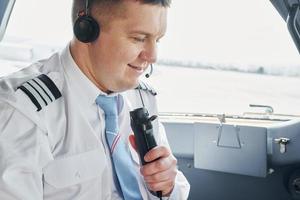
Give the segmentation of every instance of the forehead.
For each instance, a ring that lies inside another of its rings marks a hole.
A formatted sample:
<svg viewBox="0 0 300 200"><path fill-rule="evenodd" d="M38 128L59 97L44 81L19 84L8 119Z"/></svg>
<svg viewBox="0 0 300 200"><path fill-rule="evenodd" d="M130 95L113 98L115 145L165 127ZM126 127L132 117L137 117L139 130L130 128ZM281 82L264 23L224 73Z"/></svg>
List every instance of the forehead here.
<svg viewBox="0 0 300 200"><path fill-rule="evenodd" d="M160 5L156 5L140 3L140 1L132 0L125 0L122 4L122 8L118 11L122 13L121 17L114 18L111 22L112 28L118 28L126 29L127 32L135 31L140 32L144 32L148 33L152 35L160 35L165 33L167 25L167 8Z"/></svg>

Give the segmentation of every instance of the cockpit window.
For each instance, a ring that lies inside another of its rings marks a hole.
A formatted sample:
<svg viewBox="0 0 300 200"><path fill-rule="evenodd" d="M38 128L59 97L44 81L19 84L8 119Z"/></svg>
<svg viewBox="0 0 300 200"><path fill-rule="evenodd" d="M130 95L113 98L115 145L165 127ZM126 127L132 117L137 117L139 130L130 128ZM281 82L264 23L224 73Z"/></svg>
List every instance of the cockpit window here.
<svg viewBox="0 0 300 200"><path fill-rule="evenodd" d="M198 1L174 1L169 13L168 32L160 45L160 61L165 66L156 66L152 80L159 91L160 109L166 112L201 113L217 114L221 113L245 116L259 114L263 117L274 114L300 115L300 91L298 87L300 83L300 65L298 52L289 34L285 23L269 1L254 0L248 1L233 0L217 1L200 0Z"/></svg>
<svg viewBox="0 0 300 200"><path fill-rule="evenodd" d="M174 0L169 10L167 34L158 45L158 61L154 66L154 72L148 80L157 91L160 112L216 114L224 113L228 115L243 116L254 115L265 118L267 116L274 115L278 117L295 115L300 116L300 68L299 55L287 30L285 23L268 0L253 0L245 1L237 0L215 1L206 0L184 1L178 1ZM50 55L65 46L72 36L71 15L71 0L50 0L46 1L32 0L16 1L4 40L0 44L0 75L4 75L28 65L32 62Z"/></svg>

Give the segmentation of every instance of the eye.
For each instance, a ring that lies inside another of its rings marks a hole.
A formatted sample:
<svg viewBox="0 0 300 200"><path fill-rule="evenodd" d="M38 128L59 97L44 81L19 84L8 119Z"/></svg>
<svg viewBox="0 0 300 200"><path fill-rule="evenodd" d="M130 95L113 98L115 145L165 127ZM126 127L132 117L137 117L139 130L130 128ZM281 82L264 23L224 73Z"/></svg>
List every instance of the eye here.
<svg viewBox="0 0 300 200"><path fill-rule="evenodd" d="M145 42L146 38L144 37L133 37L133 39L137 42Z"/></svg>

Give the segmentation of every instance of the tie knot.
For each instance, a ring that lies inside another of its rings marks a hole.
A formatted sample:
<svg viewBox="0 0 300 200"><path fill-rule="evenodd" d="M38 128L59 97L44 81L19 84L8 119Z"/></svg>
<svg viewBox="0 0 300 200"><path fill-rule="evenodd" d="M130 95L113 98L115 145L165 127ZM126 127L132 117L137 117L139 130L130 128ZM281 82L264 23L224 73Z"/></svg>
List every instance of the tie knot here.
<svg viewBox="0 0 300 200"><path fill-rule="evenodd" d="M106 116L116 116L118 115L117 102L117 96L109 96L99 95L96 99L96 104L102 108L105 113Z"/></svg>

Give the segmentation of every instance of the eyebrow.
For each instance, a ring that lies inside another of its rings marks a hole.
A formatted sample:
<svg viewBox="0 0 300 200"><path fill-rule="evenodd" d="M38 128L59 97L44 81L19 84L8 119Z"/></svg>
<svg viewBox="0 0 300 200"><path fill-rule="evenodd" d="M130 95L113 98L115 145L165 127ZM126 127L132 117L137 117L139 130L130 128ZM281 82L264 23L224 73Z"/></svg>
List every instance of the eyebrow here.
<svg viewBox="0 0 300 200"><path fill-rule="evenodd" d="M143 31L130 31L131 34L140 34L149 36L153 34Z"/></svg>
<svg viewBox="0 0 300 200"><path fill-rule="evenodd" d="M137 31L131 31L130 34L139 34L144 35L148 37L154 35L148 32L136 30ZM163 34L159 35L159 39L163 37L165 34L164 32Z"/></svg>

